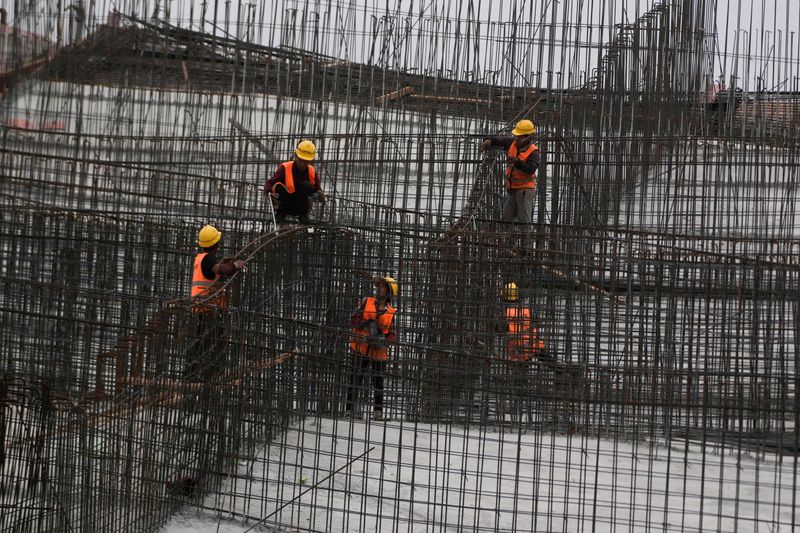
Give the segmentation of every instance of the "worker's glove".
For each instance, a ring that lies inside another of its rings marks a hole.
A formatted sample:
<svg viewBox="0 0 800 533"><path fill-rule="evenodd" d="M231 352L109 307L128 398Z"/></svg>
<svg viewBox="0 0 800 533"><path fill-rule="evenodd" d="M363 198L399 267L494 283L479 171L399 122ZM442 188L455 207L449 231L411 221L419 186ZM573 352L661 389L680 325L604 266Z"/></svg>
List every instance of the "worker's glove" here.
<svg viewBox="0 0 800 533"><path fill-rule="evenodd" d="M235 260L234 263L234 267L235 265L236 269L243 272L246 271L246 265L245 261L241 260Z"/></svg>
<svg viewBox="0 0 800 533"><path fill-rule="evenodd" d="M490 148L491 146L491 141L488 139L486 139L480 144L479 149L480 152L484 152Z"/></svg>
<svg viewBox="0 0 800 533"><path fill-rule="evenodd" d="M278 195L273 192L268 195L272 204L273 208L277 210L280 206L281 205L279 199Z"/></svg>
<svg viewBox="0 0 800 533"><path fill-rule="evenodd" d="M371 335L367 337L367 343L371 346L377 348L384 348L388 346L388 342L385 336L381 335Z"/></svg>
<svg viewBox="0 0 800 533"><path fill-rule="evenodd" d="M323 191L321 190L318 191L312 195L312 200L319 203L325 203L326 199L326 197Z"/></svg>

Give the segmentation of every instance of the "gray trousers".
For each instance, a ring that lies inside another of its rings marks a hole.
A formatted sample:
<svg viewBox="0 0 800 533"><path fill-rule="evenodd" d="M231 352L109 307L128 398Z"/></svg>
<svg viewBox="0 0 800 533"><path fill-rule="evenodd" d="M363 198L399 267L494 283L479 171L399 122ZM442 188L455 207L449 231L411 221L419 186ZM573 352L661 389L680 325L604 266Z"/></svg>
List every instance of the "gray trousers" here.
<svg viewBox="0 0 800 533"><path fill-rule="evenodd" d="M502 220L505 222L532 223L532 217L535 194L535 189L513 189L507 195L502 210Z"/></svg>

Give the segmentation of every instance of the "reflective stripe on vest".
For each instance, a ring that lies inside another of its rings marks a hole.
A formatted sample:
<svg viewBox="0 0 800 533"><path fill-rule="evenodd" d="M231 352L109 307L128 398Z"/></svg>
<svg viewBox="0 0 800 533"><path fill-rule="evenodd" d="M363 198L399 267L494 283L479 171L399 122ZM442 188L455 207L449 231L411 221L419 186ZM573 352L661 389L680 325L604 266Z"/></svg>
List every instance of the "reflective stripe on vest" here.
<svg viewBox="0 0 800 533"><path fill-rule="evenodd" d="M511 164L506 168L506 189L531 189L535 188L535 173L530 173L521 171ZM508 148L507 155L510 158L518 158L525 163L532 153L539 148L533 143L518 155L516 141Z"/></svg>
<svg viewBox="0 0 800 533"><path fill-rule="evenodd" d="M367 297L365 303L362 317L362 321L375 320L381 332L386 336L390 332L393 319L397 310L391 306L387 305L384 313L378 316L376 301L375 297ZM352 340L350 344L351 349L360 354L365 355L372 359L382 361L388 360L388 348L370 347L368 343ZM365 328L354 328L353 333L365 337L369 336L369 330Z"/></svg>
<svg viewBox="0 0 800 533"><path fill-rule="evenodd" d="M507 344L507 353L509 360L516 361L526 361L535 356L544 349L544 342L538 338L538 329L532 325L531 314L529 308L506 307L506 319L508 323L509 333L509 338Z"/></svg>
<svg viewBox="0 0 800 533"><path fill-rule="evenodd" d="M294 161L289 161L281 164L284 169L285 177L284 181L287 192L291 194L295 193L295 187L293 175L293 171ZM316 174L313 166L309 165L308 168L309 181L312 187L314 187L316 182Z"/></svg>

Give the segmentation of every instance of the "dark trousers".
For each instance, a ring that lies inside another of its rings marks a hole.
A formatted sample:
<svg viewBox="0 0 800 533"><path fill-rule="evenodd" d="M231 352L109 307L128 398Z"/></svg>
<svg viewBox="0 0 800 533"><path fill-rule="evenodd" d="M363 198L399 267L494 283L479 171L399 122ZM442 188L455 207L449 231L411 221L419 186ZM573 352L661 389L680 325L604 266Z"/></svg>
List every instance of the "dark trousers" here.
<svg viewBox="0 0 800 533"><path fill-rule="evenodd" d="M501 407L502 411L509 413L514 421L523 421L526 414L529 420L532 418L532 409L530 385L531 371L531 361L505 360L503 366L504 379L503 388L505 397Z"/></svg>
<svg viewBox="0 0 800 533"><path fill-rule="evenodd" d="M217 310L213 312L197 312L192 317L196 321L194 339L186 353L186 365L184 369L184 377L190 382L203 384L199 389L193 388L184 394L183 408L198 415L199 419L185 435L181 443L178 463L182 465L176 478L167 483L172 492L187 497L201 497L209 482L215 476L208 474L219 469L218 462L220 457L227 457L227 439L214 437L223 434L222 419L217 415L221 399L217 388L213 385L223 372L224 342L225 330L223 318Z"/></svg>
<svg viewBox="0 0 800 533"><path fill-rule="evenodd" d="M216 313L196 313L194 317L197 321L194 340L187 352L184 375L199 380L206 381L216 376L221 370L219 363L220 351L222 344L224 332L224 328L221 320Z"/></svg>
<svg viewBox="0 0 800 533"><path fill-rule="evenodd" d="M298 217L298 219L307 219L309 214L311 203L311 197L313 194L313 188L307 183L298 183L296 187L295 193L290 193L283 187L276 187L276 191L278 195L279 206L276 210L276 218L280 221L284 219L287 215Z"/></svg>
<svg viewBox="0 0 800 533"><path fill-rule="evenodd" d="M353 355L353 361L349 384L347 392L346 411L352 411L354 399L357 403L364 382L366 377L368 382L371 380L372 388L374 392L374 408L375 412L382 412L383 402L384 378L384 374L386 370L386 361L373 360L365 356L359 355Z"/></svg>

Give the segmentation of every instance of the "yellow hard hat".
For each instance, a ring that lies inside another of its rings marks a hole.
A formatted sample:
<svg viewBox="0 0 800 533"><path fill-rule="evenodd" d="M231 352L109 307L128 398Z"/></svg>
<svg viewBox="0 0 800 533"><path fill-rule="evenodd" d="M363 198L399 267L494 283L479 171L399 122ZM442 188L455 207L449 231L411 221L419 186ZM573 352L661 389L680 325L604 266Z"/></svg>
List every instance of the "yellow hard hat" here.
<svg viewBox="0 0 800 533"><path fill-rule="evenodd" d="M524 119L517 122L516 127L512 130L512 134L518 136L530 135L536 133L536 128L533 122L527 119Z"/></svg>
<svg viewBox="0 0 800 533"><path fill-rule="evenodd" d="M385 277L380 277L375 281L380 281L385 282L388 286L390 290L392 297L396 297L399 293L399 289L397 281L393 277L383 276Z"/></svg>
<svg viewBox="0 0 800 533"><path fill-rule="evenodd" d="M519 300L519 290L515 282L508 282L505 286L502 292L502 297L509 302L513 302Z"/></svg>
<svg viewBox="0 0 800 533"><path fill-rule="evenodd" d="M203 248L211 247L218 243L222 237L222 233L213 226L209 225L205 225L200 231L198 235L198 245Z"/></svg>
<svg viewBox="0 0 800 533"><path fill-rule="evenodd" d="M314 160L316 155L316 147L311 141L307 140L302 140L298 145L295 151L296 156L303 160L310 161Z"/></svg>

